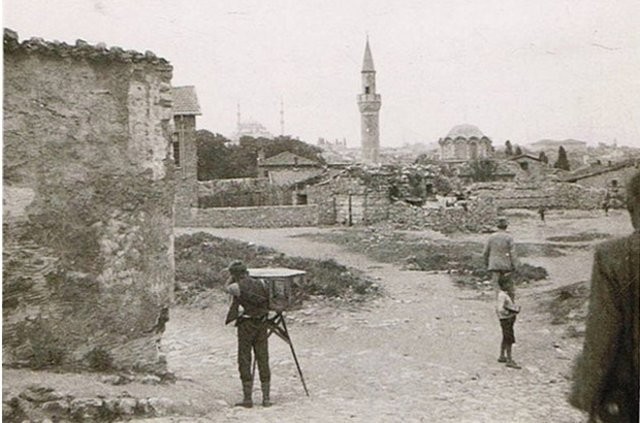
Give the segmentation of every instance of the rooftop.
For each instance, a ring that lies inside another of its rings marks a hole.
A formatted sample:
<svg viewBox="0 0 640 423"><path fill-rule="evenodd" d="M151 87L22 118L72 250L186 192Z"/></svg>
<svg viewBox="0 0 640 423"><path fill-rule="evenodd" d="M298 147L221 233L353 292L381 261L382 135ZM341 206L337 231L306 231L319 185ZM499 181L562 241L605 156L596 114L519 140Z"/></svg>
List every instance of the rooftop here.
<svg viewBox="0 0 640 423"><path fill-rule="evenodd" d="M273 156L269 157L263 160L260 164L260 166L317 166L321 165L317 162L297 155L288 151L286 151Z"/></svg>
<svg viewBox="0 0 640 423"><path fill-rule="evenodd" d="M478 127L470 124L460 124L452 128L447 135L446 138L456 139L457 138L464 138L468 139L473 138L478 138L478 139L486 137Z"/></svg>
<svg viewBox="0 0 640 423"><path fill-rule="evenodd" d="M172 94L173 100L172 111L173 115L202 115L194 86L182 86L180 87L172 87Z"/></svg>
<svg viewBox="0 0 640 423"><path fill-rule="evenodd" d="M108 48L103 42L93 46L84 40L78 39L73 46L61 41L47 41L38 37L33 37L28 40L20 41L17 32L4 27L3 49L5 53L22 52L28 54L37 53L50 56L78 58L96 62L99 61L106 61L128 63L147 63L167 67L167 70L172 70L171 66L167 60L156 56L153 52L149 51L142 53L132 50L124 50L123 48L115 46Z"/></svg>

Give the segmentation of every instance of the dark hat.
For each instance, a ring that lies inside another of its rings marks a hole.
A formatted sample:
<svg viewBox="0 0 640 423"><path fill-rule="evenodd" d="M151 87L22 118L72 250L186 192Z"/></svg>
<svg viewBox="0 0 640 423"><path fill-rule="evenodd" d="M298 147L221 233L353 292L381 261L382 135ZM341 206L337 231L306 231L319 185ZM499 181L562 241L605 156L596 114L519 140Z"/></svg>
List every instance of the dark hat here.
<svg viewBox="0 0 640 423"><path fill-rule="evenodd" d="M498 218L497 227L503 229L504 229L508 227L508 222L506 218L504 217L500 217Z"/></svg>
<svg viewBox="0 0 640 423"><path fill-rule="evenodd" d="M245 273L247 272L247 268L245 264L240 260L234 260L229 266L227 270L231 273L234 274Z"/></svg>

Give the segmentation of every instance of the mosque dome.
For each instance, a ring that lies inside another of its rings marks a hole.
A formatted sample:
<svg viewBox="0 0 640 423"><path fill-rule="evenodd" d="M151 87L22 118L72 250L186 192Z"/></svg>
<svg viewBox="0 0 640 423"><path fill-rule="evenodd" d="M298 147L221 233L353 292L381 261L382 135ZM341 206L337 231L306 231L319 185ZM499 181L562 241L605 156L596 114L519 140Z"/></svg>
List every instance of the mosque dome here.
<svg viewBox="0 0 640 423"><path fill-rule="evenodd" d="M475 138L481 139L485 136L478 127L468 124L462 124L453 127L449 132L446 137L451 139L462 138L466 139Z"/></svg>

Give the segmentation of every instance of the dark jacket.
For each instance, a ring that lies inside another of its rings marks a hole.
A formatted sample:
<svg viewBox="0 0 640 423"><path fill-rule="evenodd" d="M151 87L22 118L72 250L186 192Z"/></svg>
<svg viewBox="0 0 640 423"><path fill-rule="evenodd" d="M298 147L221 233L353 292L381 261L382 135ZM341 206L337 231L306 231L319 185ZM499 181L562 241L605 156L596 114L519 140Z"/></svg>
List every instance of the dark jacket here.
<svg viewBox="0 0 640 423"><path fill-rule="evenodd" d="M592 416L600 415L604 421L638 421L638 402L639 320L638 309L639 305L640 241L640 233L637 232L630 236L602 243L596 249L592 271L590 301L583 352L578 358L574 370L574 381L569 400L572 405L587 412ZM607 403L615 402L620 410L618 417L606 417Z"/></svg>
<svg viewBox="0 0 640 423"><path fill-rule="evenodd" d="M240 295L234 297L225 322L227 324L235 320L239 317L251 318L261 318L267 315L269 311L269 290L267 285L264 280L252 278L247 275L234 282L239 288ZM241 305L244 312L239 316L239 307Z"/></svg>

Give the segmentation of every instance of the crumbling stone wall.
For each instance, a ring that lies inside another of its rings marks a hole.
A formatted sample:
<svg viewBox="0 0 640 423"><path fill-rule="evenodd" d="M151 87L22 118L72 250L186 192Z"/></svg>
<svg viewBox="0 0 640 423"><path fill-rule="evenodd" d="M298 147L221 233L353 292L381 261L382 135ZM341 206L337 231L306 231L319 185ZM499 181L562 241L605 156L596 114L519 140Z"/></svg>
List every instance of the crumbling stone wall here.
<svg viewBox="0 0 640 423"><path fill-rule="evenodd" d="M172 205L174 193L170 170L171 66L151 53L144 54L78 42L73 46L34 39L20 43L16 34L5 29L4 44L3 311L3 362L41 367L52 365L135 368L160 372L164 367L157 346L166 321L174 285Z"/></svg>
<svg viewBox="0 0 640 423"><path fill-rule="evenodd" d="M192 208L190 219L184 222L184 226L189 227L236 227L259 228L316 226L318 223L318 208L314 205L299 205L295 206L273 206L251 207L221 208L210 208L206 209L196 208Z"/></svg>
<svg viewBox="0 0 640 423"><path fill-rule="evenodd" d="M512 208L532 208L536 209L542 206L549 208L572 209L596 209L601 207L605 198L606 190L602 189L588 189L575 184L555 182L551 182L541 185L526 185L503 183L490 183L476 184L469 189L477 195L488 198L493 198L499 209Z"/></svg>
<svg viewBox="0 0 640 423"><path fill-rule="evenodd" d="M359 178L346 178L337 178L318 185L310 186L306 188L309 203L318 205L319 214L318 219L319 223L328 225L337 223L346 224L368 224L383 221L387 219L391 202L389 198L387 184L376 188L366 186Z"/></svg>
<svg viewBox="0 0 640 423"><path fill-rule="evenodd" d="M467 201L467 207L437 207L433 208L412 206L403 202L397 202L390 206L388 221L398 228L411 229L431 229L445 233L460 232L479 232L494 227L497 220L498 210L493 200L489 198L478 198Z"/></svg>
<svg viewBox="0 0 640 423"><path fill-rule="evenodd" d="M288 205L292 205L292 194L291 190L270 184L268 178L238 178L236 179L230 179L203 181L198 181L198 207L202 208L221 207L240 207L263 206Z"/></svg>

